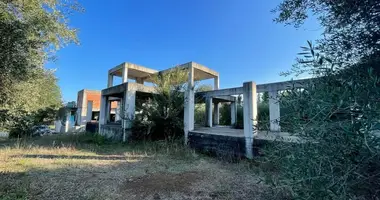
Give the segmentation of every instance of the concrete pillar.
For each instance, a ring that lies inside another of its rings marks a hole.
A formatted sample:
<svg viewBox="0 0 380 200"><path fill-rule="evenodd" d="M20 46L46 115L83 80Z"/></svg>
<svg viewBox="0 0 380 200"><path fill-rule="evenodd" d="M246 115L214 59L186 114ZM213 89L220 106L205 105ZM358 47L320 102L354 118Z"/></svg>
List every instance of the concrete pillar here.
<svg viewBox="0 0 380 200"><path fill-rule="evenodd" d="M220 117L220 103L214 103L214 111L213 115L214 113L213 121L214 125L219 125Z"/></svg>
<svg viewBox="0 0 380 200"><path fill-rule="evenodd" d="M219 77L215 77L214 80L214 90L219 90Z"/></svg>
<svg viewBox="0 0 380 200"><path fill-rule="evenodd" d="M55 123L55 132L60 133L58 132L62 132L61 131L62 124L60 118L59 120L56 120Z"/></svg>
<svg viewBox="0 0 380 200"><path fill-rule="evenodd" d="M213 116L212 103L212 97L207 97L206 100L206 110L205 108L206 114L206 122L205 120L206 124L206 127L212 127L213 123L213 119L212 114Z"/></svg>
<svg viewBox="0 0 380 200"><path fill-rule="evenodd" d="M214 122L212 122L216 125L219 125L220 115L220 103L215 103L214 106L214 116L213 118ZM219 77L215 77L214 80L214 90L219 90Z"/></svg>
<svg viewBox="0 0 380 200"><path fill-rule="evenodd" d="M122 114L120 108L121 110L120 105L121 107L121 102L119 101L117 101L117 105L115 113L115 121L117 121L121 119L121 116L120 115Z"/></svg>
<svg viewBox="0 0 380 200"><path fill-rule="evenodd" d="M108 74L108 82L107 87L112 87L113 85L113 75L112 74Z"/></svg>
<svg viewBox="0 0 380 200"><path fill-rule="evenodd" d="M111 102L107 96L106 107L106 123L109 123L111 120Z"/></svg>
<svg viewBox="0 0 380 200"><path fill-rule="evenodd" d="M254 158L253 157L253 138L257 133L256 129L257 117L257 101L256 84L253 82L247 82L243 84L243 92L244 112L243 110L244 118L244 132L246 147L246 157L250 159Z"/></svg>
<svg viewBox="0 0 380 200"><path fill-rule="evenodd" d="M86 122L91 122L92 117L92 113L93 101L88 101L87 104L87 116L86 114L87 118Z"/></svg>
<svg viewBox="0 0 380 200"><path fill-rule="evenodd" d="M128 68L127 64L124 64L123 68L122 69L122 83L128 82Z"/></svg>
<svg viewBox="0 0 380 200"><path fill-rule="evenodd" d="M131 128L132 126L132 120L134 119L135 115L135 107L136 95L136 91L130 90L129 90L125 92L124 99L125 101L124 114L122 115L124 119L124 128L127 129Z"/></svg>
<svg viewBox="0 0 380 200"><path fill-rule="evenodd" d="M232 101L230 105L231 115L231 125L235 125L237 121L237 104L236 99L233 103Z"/></svg>
<svg viewBox="0 0 380 200"><path fill-rule="evenodd" d="M278 96L278 92L277 90L273 90L268 92L269 94L269 109L270 127L270 131L274 131L277 132L281 131L280 124L279 125L280 119L280 108Z"/></svg>
<svg viewBox="0 0 380 200"><path fill-rule="evenodd" d="M103 125L106 124L106 111L108 98L107 97L102 95L101 98L100 106L99 121L99 125Z"/></svg>
<svg viewBox="0 0 380 200"><path fill-rule="evenodd" d="M80 125L78 126L82 125L82 108L80 107L78 107L76 114L77 116L76 121L76 125ZM82 105L83 107L83 104Z"/></svg>
<svg viewBox="0 0 380 200"><path fill-rule="evenodd" d="M85 90L83 90L83 95L82 93L83 97L82 95L83 98L78 101L81 101L80 106L81 104L79 116L77 121L80 122L77 124L81 126L86 124L87 118L87 91Z"/></svg>
<svg viewBox="0 0 380 200"><path fill-rule="evenodd" d="M66 112L66 115L65 128L64 132L67 133L69 130L70 124L70 120L71 112Z"/></svg>
<svg viewBox="0 0 380 200"><path fill-rule="evenodd" d="M188 86L186 91L185 92L185 96L184 115L184 123L185 145L187 145L188 141L188 132L194 130L194 70L193 65L192 67L190 63L189 69L188 82Z"/></svg>

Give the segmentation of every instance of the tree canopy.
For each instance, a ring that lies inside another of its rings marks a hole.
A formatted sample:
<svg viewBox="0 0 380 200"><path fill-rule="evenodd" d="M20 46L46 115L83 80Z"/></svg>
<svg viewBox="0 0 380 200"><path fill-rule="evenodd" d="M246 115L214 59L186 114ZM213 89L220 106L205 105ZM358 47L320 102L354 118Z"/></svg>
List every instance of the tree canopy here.
<svg viewBox="0 0 380 200"><path fill-rule="evenodd" d="M21 127L26 124L33 124L37 118L44 120L41 116L47 116L44 111L48 110L52 114L55 109L62 104L61 93L53 70L43 68L47 61L51 60L55 60L55 52L61 48L71 43L78 43L77 34L77 30L69 26L69 18L74 12L83 10L75 0L0 0L0 99L0 128L9 127Z"/></svg>
<svg viewBox="0 0 380 200"><path fill-rule="evenodd" d="M75 1L45 0L0 0L0 72L0 105L5 103L9 98L9 94L12 93L12 84L22 81L26 81L36 75L36 70L41 69L48 59L54 59L54 53L60 48L72 42L78 42L76 34L77 30L69 27L68 22L68 16L77 10L78 11L81 9Z"/></svg>
<svg viewBox="0 0 380 200"><path fill-rule="evenodd" d="M323 52L328 54L343 66L349 65L350 63L359 61L360 59L368 57L372 58L374 56L378 57L380 49L380 0L292 0L285 0L272 11L279 15L274 21L280 23L284 23L287 25L292 25L299 28L309 16L316 16L320 24L324 28L323 37L317 43L317 48Z"/></svg>

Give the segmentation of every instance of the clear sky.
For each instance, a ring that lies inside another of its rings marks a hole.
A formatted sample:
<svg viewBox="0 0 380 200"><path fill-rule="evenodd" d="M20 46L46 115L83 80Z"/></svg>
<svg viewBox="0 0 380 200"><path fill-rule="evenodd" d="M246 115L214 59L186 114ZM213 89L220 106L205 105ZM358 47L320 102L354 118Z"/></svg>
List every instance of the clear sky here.
<svg viewBox="0 0 380 200"><path fill-rule="evenodd" d="M303 27L298 30L291 26L287 27L273 22L274 14L269 11L279 4L280 0L262 1L240 0L133 0L85 1L80 2L86 11L71 18L70 25L79 29L80 46L71 45L59 51L57 61L46 66L50 68L58 68L56 72L65 102L76 100L77 92L82 89L102 89L106 87L107 81L107 70L123 62L129 62L160 70L191 61L197 62L217 71L220 73L220 87L224 88L241 86L244 81L254 81L259 84L290 79L289 77L281 77L279 73L291 67L301 46L305 45L307 40L314 40L320 37L321 29L315 21L311 20Z"/></svg>

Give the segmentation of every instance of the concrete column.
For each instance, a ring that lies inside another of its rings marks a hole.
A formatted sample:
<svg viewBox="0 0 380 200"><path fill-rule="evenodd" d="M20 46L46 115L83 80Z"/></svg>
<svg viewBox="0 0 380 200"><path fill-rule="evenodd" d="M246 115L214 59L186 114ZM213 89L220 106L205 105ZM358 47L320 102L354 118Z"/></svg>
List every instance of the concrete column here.
<svg viewBox="0 0 380 200"><path fill-rule="evenodd" d="M212 97L207 97L206 100L206 110L205 108L206 114L206 127L212 127L213 123L213 119L212 114L213 116L212 107Z"/></svg>
<svg viewBox="0 0 380 200"><path fill-rule="evenodd" d="M107 87L112 87L113 85L113 75L112 74L108 74L108 82Z"/></svg>
<svg viewBox="0 0 380 200"><path fill-rule="evenodd" d="M232 101L230 105L231 115L231 125L235 125L237 121L237 104L236 99L233 103Z"/></svg>
<svg viewBox="0 0 380 200"><path fill-rule="evenodd" d="M128 82L128 68L127 64L124 64L123 68L122 69L122 83Z"/></svg>
<svg viewBox="0 0 380 200"><path fill-rule="evenodd" d="M214 106L214 116L213 118L214 122L212 122L216 125L219 125L220 115L220 103L215 103ZM219 90L219 77L215 77L214 80L214 90Z"/></svg>
<svg viewBox="0 0 380 200"><path fill-rule="evenodd" d="M219 77L215 77L214 80L214 90L219 90Z"/></svg>
<svg viewBox="0 0 380 200"><path fill-rule="evenodd" d="M61 132L61 126L62 128L61 120L59 119L55 121L55 132L57 132L57 133Z"/></svg>
<svg viewBox="0 0 380 200"><path fill-rule="evenodd" d="M99 124L102 125L106 124L106 115L107 101L108 101L107 97L102 95L101 98L100 107L99 120Z"/></svg>
<svg viewBox="0 0 380 200"><path fill-rule="evenodd" d="M254 158L253 157L253 138L257 133L255 126L256 126L257 120L257 101L256 84L253 82L247 82L243 84L243 89L244 115L244 132L246 147L246 157L250 159Z"/></svg>
<svg viewBox="0 0 380 200"><path fill-rule="evenodd" d="M65 128L64 132L67 133L69 130L70 124L70 120L71 112L66 112L66 115Z"/></svg>
<svg viewBox="0 0 380 200"><path fill-rule="evenodd" d="M77 115L76 124L76 125L80 125L78 126L82 125L82 113L81 115L82 111L82 108L80 107L78 107L76 114ZM83 107L83 104L82 105Z"/></svg>
<svg viewBox="0 0 380 200"><path fill-rule="evenodd" d="M87 118L86 122L91 122L92 117L92 113L93 101L88 101L87 104L87 116L86 114Z"/></svg>
<svg viewBox="0 0 380 200"><path fill-rule="evenodd" d="M117 121L121 119L121 116L120 115L122 114L120 109L121 103L119 100L117 103L117 107L115 113L115 121Z"/></svg>
<svg viewBox="0 0 380 200"><path fill-rule="evenodd" d="M269 94L269 109L270 127L270 131L274 131L277 132L281 131L280 124L279 125L280 119L280 108L278 96L278 92L277 90L273 90L268 92Z"/></svg>
<svg viewBox="0 0 380 200"><path fill-rule="evenodd" d="M106 123L108 123L112 120L110 120L111 118L110 113L111 115L110 111L111 113L111 100L110 102L108 97L107 96L106 107Z"/></svg>
<svg viewBox="0 0 380 200"><path fill-rule="evenodd" d="M219 125L220 117L220 103L214 103L214 113L213 122L215 125Z"/></svg>
<svg viewBox="0 0 380 200"><path fill-rule="evenodd" d="M122 115L124 122L124 126L122 126L126 129L128 129L132 127L132 120L134 119L135 115L135 104L136 96L136 92L137 91L129 90L125 92L124 97L124 112Z"/></svg>
<svg viewBox="0 0 380 200"><path fill-rule="evenodd" d="M194 130L194 70L193 65L192 67L190 63L189 69L188 84L187 90L185 92L185 96L184 115L184 123L185 145L187 145L188 141L188 132Z"/></svg>
<svg viewBox="0 0 380 200"><path fill-rule="evenodd" d="M87 116L87 91L85 90L83 90L83 94L82 98L83 97L80 101L83 101L81 102L80 117L78 119L79 125L81 126L86 124Z"/></svg>

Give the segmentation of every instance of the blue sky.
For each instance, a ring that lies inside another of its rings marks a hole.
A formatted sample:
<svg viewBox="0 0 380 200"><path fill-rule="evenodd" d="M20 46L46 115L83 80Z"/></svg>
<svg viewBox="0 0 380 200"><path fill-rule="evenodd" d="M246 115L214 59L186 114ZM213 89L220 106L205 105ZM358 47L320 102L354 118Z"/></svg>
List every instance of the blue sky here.
<svg viewBox="0 0 380 200"><path fill-rule="evenodd" d="M289 77L281 77L278 73L290 69L301 46L305 45L307 40L319 39L321 32L320 26L313 20L308 21L305 26L297 30L293 26L286 27L282 24L273 23L274 14L269 11L280 4L280 0L265 1L235 0L132 0L87 1L83 0L80 2L86 11L71 17L70 25L79 29L80 46L71 45L58 52L58 60L53 63L48 63L47 67L57 69L57 75L65 102L76 100L77 92L82 89L102 89L106 87L107 81L107 70L125 61L134 63L159 70L191 61L195 61L215 70L220 73L220 87L224 88L240 86L245 81L254 81L259 84L290 79Z"/></svg>

